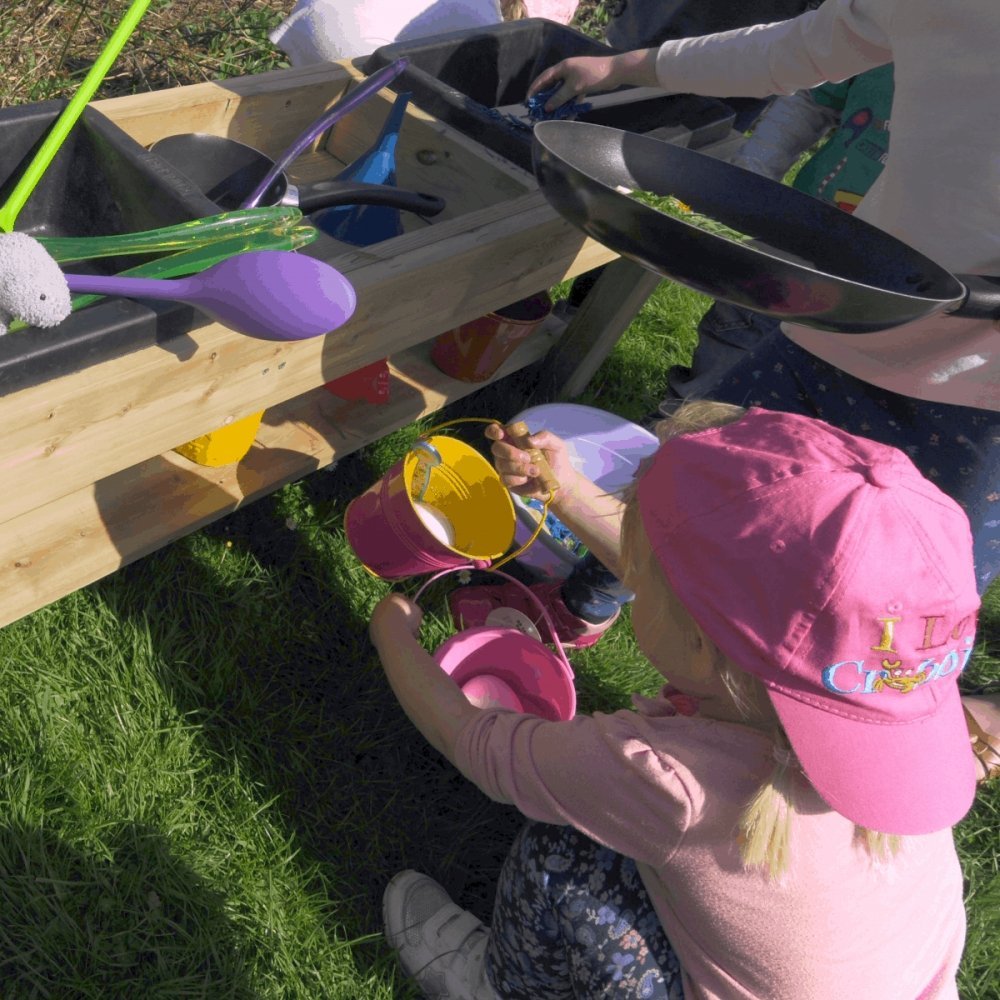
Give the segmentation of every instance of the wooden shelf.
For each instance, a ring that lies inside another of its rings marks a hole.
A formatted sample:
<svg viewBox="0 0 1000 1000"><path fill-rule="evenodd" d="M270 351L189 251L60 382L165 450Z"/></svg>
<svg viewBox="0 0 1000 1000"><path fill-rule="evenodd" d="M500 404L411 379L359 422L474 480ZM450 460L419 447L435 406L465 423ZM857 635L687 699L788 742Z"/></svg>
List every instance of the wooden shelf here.
<svg viewBox="0 0 1000 1000"><path fill-rule="evenodd" d="M552 317L520 345L490 381L479 383L462 382L442 374L430 360L430 342L407 349L392 359L390 401L381 405L340 400L322 387L268 410L253 447L240 463L220 468L201 467L169 450L6 521L0 534L0 627L7 624L231 512L244 504L317 470L375 440L542 358L562 332L562 324Z"/></svg>

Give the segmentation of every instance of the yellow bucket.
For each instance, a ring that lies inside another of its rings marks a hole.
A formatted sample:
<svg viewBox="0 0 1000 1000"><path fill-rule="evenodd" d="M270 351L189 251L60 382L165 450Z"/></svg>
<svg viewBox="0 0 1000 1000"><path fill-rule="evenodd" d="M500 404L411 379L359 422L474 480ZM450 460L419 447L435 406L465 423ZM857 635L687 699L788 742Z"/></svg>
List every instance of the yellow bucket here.
<svg viewBox="0 0 1000 1000"><path fill-rule="evenodd" d="M200 436L174 449L179 454L200 465L212 467L219 467L240 461L249 451L254 441L265 411L260 411L226 425L213 431Z"/></svg>
<svg viewBox="0 0 1000 1000"><path fill-rule="evenodd" d="M511 498L491 464L471 446L449 436L434 436L427 440L440 456L440 464L428 469L416 451L411 451L366 492L349 503L345 518L347 539L361 562L384 579L397 579L470 563L485 566L504 555L513 541L516 519ZM429 523L428 511L439 519Z"/></svg>

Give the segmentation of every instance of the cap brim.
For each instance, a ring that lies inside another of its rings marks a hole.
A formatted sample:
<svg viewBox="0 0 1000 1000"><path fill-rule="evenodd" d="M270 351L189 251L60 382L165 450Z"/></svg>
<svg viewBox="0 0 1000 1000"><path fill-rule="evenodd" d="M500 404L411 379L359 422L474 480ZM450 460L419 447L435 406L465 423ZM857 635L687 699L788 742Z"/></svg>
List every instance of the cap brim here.
<svg viewBox="0 0 1000 1000"><path fill-rule="evenodd" d="M952 827L966 815L976 793L977 771L957 686L949 685L935 711L922 719L903 724L865 722L832 714L772 688L767 690L805 774L824 801L837 812L861 826L886 834L921 835Z"/></svg>

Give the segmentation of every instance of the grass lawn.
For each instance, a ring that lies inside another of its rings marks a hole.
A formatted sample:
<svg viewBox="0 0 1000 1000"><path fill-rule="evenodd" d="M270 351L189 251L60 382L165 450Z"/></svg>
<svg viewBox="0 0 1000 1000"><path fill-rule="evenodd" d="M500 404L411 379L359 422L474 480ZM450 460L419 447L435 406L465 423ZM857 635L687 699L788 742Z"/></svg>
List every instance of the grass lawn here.
<svg viewBox="0 0 1000 1000"><path fill-rule="evenodd" d="M514 811L491 803L424 744L395 705L366 636L370 609L389 587L363 572L343 539L344 507L406 450L416 431L409 427L0 631L0 998L25 998L207 998L412 998L381 938L379 904L383 885L401 867L421 868L439 879L459 901L487 918L493 882L520 819ZM263 34L291 4L200 1L196 4L156 2L140 44L153 53L168 34L166 21L187 9L188 33L172 54L142 60L114 87L137 87L269 67L279 62L262 42ZM655 406L668 365L690 354L694 325L707 300L664 282L579 400L639 420ZM1000 788L985 790L956 833L967 885L969 936L960 982L963 1000L1000 998ZM623 708L632 689L652 693L661 681L637 651L625 616L599 646L574 656L581 710ZM22 43L0 57L3 102L21 103L57 93L73 69L65 59L25 66L31 48ZM0 37L12 43L15 30L66 39L70 14L100 22L127 6L118 0L97 6L65 2L21 4L20 28L0 19ZM968 684L1000 684L1000 587L988 594ZM484 388L450 412L505 418L521 384ZM428 646L445 637L443 589L428 594ZM884 937L888 956L894 934L920 934L920 927L866 929Z"/></svg>

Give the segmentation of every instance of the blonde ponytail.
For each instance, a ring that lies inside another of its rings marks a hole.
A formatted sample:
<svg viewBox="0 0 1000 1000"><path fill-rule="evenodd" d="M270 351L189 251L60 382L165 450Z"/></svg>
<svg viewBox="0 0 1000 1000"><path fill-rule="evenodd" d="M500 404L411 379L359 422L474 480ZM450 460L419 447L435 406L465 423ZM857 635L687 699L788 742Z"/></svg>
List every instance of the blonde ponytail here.
<svg viewBox="0 0 1000 1000"><path fill-rule="evenodd" d="M499 0L500 13L504 20L513 20L524 19L529 15L524 0Z"/></svg>
<svg viewBox="0 0 1000 1000"><path fill-rule="evenodd" d="M744 810L739 822L739 840L742 858L746 867L759 869L773 880L779 880L787 872L790 862L792 817L796 813L795 788L799 764L782 729L772 730L774 767Z"/></svg>

